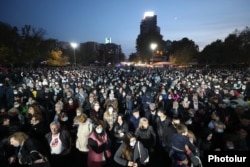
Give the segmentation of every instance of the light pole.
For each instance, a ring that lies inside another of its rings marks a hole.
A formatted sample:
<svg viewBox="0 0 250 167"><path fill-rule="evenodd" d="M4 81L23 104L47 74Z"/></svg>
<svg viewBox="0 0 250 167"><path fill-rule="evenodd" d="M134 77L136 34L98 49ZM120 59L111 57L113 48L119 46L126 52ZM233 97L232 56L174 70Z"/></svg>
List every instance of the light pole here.
<svg viewBox="0 0 250 167"><path fill-rule="evenodd" d="M74 42L70 43L74 51L74 64L76 67L76 62L75 49L76 48L78 44Z"/></svg>
<svg viewBox="0 0 250 167"><path fill-rule="evenodd" d="M152 65L153 63L154 52L157 46L157 44L156 43L152 43L151 42L150 47L152 51Z"/></svg>

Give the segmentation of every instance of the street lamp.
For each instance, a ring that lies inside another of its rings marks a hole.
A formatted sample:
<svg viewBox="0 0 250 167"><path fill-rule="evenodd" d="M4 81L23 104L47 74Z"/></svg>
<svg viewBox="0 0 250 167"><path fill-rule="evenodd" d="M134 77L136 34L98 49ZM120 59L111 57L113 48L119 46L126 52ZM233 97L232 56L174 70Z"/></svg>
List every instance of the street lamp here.
<svg viewBox="0 0 250 167"><path fill-rule="evenodd" d="M76 48L78 44L74 42L73 42L71 43L70 43L74 51L74 63L76 66L76 59L75 52L75 48Z"/></svg>
<svg viewBox="0 0 250 167"><path fill-rule="evenodd" d="M154 52L157 46L157 44L155 43L151 43L150 47L152 51L152 63L153 65L153 60Z"/></svg>

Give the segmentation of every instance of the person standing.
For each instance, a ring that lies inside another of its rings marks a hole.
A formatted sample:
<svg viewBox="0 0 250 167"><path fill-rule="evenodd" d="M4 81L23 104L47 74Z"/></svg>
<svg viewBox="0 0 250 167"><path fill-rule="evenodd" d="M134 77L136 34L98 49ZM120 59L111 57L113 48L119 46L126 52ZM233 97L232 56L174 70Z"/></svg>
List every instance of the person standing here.
<svg viewBox="0 0 250 167"><path fill-rule="evenodd" d="M141 142L137 140L137 139L134 133L132 132L128 132L125 137L123 142L115 153L114 157L114 161L118 164L122 166L136 167L145 165L144 164L144 162L147 158L148 157L148 153Z"/></svg>
<svg viewBox="0 0 250 167"><path fill-rule="evenodd" d="M34 114L34 116L33 114L30 122L31 126L29 130L28 129L27 133L29 136L34 138L42 142L44 143L42 144L46 144L46 141L44 136L50 131L49 126L47 126L47 124L43 121L43 117L39 114Z"/></svg>
<svg viewBox="0 0 250 167"><path fill-rule="evenodd" d="M154 157L155 157L155 150L157 141L156 134L153 128L149 123L148 119L145 117L141 117L140 120L138 128L136 129L135 134L138 140L143 144L146 149L147 147L147 149L149 153L150 159ZM151 161L149 164L151 166L152 166Z"/></svg>
<svg viewBox="0 0 250 167"><path fill-rule="evenodd" d="M110 107L109 105L104 113L103 118L103 119L107 126L107 129L109 133L113 130L113 128L114 124L117 119L118 113L117 111L114 111L114 109L112 105L110 105Z"/></svg>
<svg viewBox="0 0 250 167"><path fill-rule="evenodd" d="M93 125L90 120L85 113L82 113L82 114L76 117L77 123L78 121L78 126L76 136L76 145L75 145L77 150L76 151L76 155L77 159L76 160L78 165L82 167L83 166L87 166L87 158L89 149L88 148L88 138L93 129Z"/></svg>
<svg viewBox="0 0 250 167"><path fill-rule="evenodd" d="M110 161L111 155L111 142L108 135L105 130L105 127L103 121L99 120L94 122L94 128L93 132L89 135L88 142L88 146L89 150L88 155L88 166L91 167L102 167L106 166L108 167Z"/></svg>
<svg viewBox="0 0 250 167"><path fill-rule="evenodd" d="M139 126L139 122L141 117L140 116L140 110L138 108L134 108L136 109L133 109L133 113L130 115L129 120L129 130L133 132L135 132L138 126Z"/></svg>
<svg viewBox="0 0 250 167"><path fill-rule="evenodd" d="M96 102L93 102L93 106L92 109L89 114L90 115L89 117L92 121L96 121L103 120L104 111L103 110L100 106L100 103L98 101L94 101Z"/></svg>
<svg viewBox="0 0 250 167"><path fill-rule="evenodd" d="M118 104L118 100L115 96L114 92L112 91L110 91L109 96L110 97L106 99L104 105L104 109L107 109L107 107L111 106L109 105L113 106L114 110L119 112Z"/></svg>
<svg viewBox="0 0 250 167"><path fill-rule="evenodd" d="M129 125L128 124L124 118L123 114L119 114L116 121L114 125L114 144L115 142L114 147L114 149L117 150L123 141L123 137L124 138L126 133L127 133L129 129Z"/></svg>
<svg viewBox="0 0 250 167"><path fill-rule="evenodd" d="M156 162L157 162L163 166L167 166L167 162L166 161L168 157L168 153L165 151L165 147L167 146L166 136L167 137L166 129L170 126L171 122L171 118L167 115L167 111L165 109L161 108L159 108L157 114L158 116L156 120L157 127L157 131L156 131L158 139L158 141L156 149L157 149L156 154ZM165 156L162 156L163 155Z"/></svg>
<svg viewBox="0 0 250 167"><path fill-rule="evenodd" d="M49 145L51 165L53 167L55 166L66 167L70 166L69 162L70 158L70 154L72 149L72 138L69 132L69 131L64 128L61 128L61 126L59 122L55 121L50 123L50 132L45 135L46 140L48 145Z"/></svg>

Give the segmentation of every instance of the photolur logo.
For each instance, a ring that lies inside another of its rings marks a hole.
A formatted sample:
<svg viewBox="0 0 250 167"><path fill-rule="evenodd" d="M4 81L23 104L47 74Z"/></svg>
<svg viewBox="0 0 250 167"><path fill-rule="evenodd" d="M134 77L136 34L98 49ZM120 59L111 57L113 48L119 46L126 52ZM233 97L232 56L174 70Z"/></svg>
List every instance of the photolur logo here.
<svg viewBox="0 0 250 167"><path fill-rule="evenodd" d="M246 162L247 157L245 156L238 156L236 155L232 156L228 156L228 155L220 157L221 156L213 155L208 155L208 162L233 162L242 163Z"/></svg>

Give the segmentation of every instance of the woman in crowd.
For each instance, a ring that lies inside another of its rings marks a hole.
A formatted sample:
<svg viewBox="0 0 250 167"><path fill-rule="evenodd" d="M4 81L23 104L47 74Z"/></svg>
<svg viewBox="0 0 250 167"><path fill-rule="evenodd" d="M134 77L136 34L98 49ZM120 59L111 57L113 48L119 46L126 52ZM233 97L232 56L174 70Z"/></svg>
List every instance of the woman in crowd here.
<svg viewBox="0 0 250 167"><path fill-rule="evenodd" d="M28 112L26 114L26 118L25 116L26 122L26 126L28 126L28 127L24 127L28 129L29 128L30 128L30 123L33 116L34 115L39 115L41 116L43 121L45 121L45 116L42 112L39 106L40 105L33 104L28 107Z"/></svg>
<svg viewBox="0 0 250 167"><path fill-rule="evenodd" d="M118 100L115 96L114 92L112 91L111 90L107 99L106 99L103 107L105 108L103 109L107 109L108 106L112 105L114 109L114 111L118 112Z"/></svg>
<svg viewBox="0 0 250 167"><path fill-rule="evenodd" d="M64 103L62 101L58 101L55 105L55 112L51 122L53 121L60 122L61 126L60 124L61 128L64 128L68 130L71 129L72 125L69 121L69 118L67 114L64 110Z"/></svg>
<svg viewBox="0 0 250 167"><path fill-rule="evenodd" d="M109 105L104 113L103 120L106 124L107 126L107 131L110 136L114 134L112 134L114 124L117 119L117 116L118 112L116 111L114 111L114 109L112 105Z"/></svg>
<svg viewBox="0 0 250 167"><path fill-rule="evenodd" d="M178 101L179 101L181 97L179 93L178 94L177 90L172 90L174 91L170 91L172 92L170 93L173 100Z"/></svg>
<svg viewBox="0 0 250 167"><path fill-rule="evenodd" d="M206 140L212 137L209 135L204 137L201 151L205 150L212 145L212 150L221 147L225 142L224 133L242 133L241 140L242 144L241 149L246 149L245 145L250 146L245 134L249 134L249 111L250 105L242 106L240 104L243 99L244 105L248 96L243 91L236 87L239 81L246 86L245 90L249 90L249 67L231 68L229 69L224 67L216 68L209 66L201 69L197 68L187 68L183 69L175 68L150 68L152 69L132 67L109 68L90 67L86 68L82 67L46 68L28 69L22 68L23 75L22 82L32 89L33 97L39 107L47 109L48 103L52 101L43 100L46 96L47 84L49 85L50 91L54 92L55 97L52 104L57 103L60 107L56 109L56 113L49 110L43 110L46 114L46 120L48 120L48 124L53 121L60 121L62 126L72 130L72 122L68 123L71 117L63 112L66 108L64 103L59 104L63 99L63 93L61 90L67 89L72 93L70 97L74 99L75 95L75 86L83 87L87 95L83 104L84 112L93 120L103 120L103 111L105 101L111 102L114 107L116 97L120 101L118 90L123 86L126 99L126 104L124 107L124 102L120 104L126 112L130 130L134 132L137 129L140 117L145 115L144 111L148 110L148 102L156 102L157 107L163 106L162 100L165 101L167 116L171 118L175 122L176 114L180 120L185 120L183 117L186 112L191 118L192 125L188 125L188 129L193 131L197 136L199 145L202 136L198 135L197 128L193 129L194 126L202 130L209 128L213 133L212 142ZM5 89L3 93L10 96L2 97L2 101L6 103L1 106L7 110L10 117L9 135L17 131L27 131L22 127L27 127L27 121L24 121L23 116L17 108L12 108L14 104L14 89L20 87L18 83L8 84L14 78L10 76L16 76L20 74L20 69L17 70L13 68L9 74L4 79L3 85ZM162 132L170 136L175 130L175 124L171 124ZM168 151L171 144L167 137L163 136L157 131L157 138L165 137L162 140L168 145L163 147ZM186 111L181 103L186 95L191 102ZM40 76L47 76L47 82L44 86ZM220 107L220 106L223 102L227 103L226 111ZM238 132L235 127L242 126L245 128ZM198 93L198 99L194 100L191 96ZM240 92L245 97L241 100L239 100L240 94L235 92ZM22 93L17 94L23 99L27 96ZM165 116L158 112L162 122ZM101 95L103 91L103 99L95 97ZM47 119L47 113L51 113L51 118ZM155 94L160 94L157 100ZM190 124L190 119L184 123ZM166 94L162 90L169 90ZM166 157L162 161L169 161ZM65 98L70 94L64 94ZM153 79L157 77L157 82ZM168 94L169 99L165 99ZM67 102L71 103L69 98ZM151 121L148 123L152 126ZM232 145L227 143L231 148ZM201 93L199 89L203 89ZM174 94L180 96L172 96Z"/></svg>
<svg viewBox="0 0 250 167"><path fill-rule="evenodd" d="M89 167L102 167L106 166L108 167L110 161L111 155L111 142L107 133L105 130L105 126L103 121L99 120L95 121L94 122L94 128L92 132L89 136L88 141L88 146L89 150L88 154L88 158L87 162Z"/></svg>
<svg viewBox="0 0 250 167"><path fill-rule="evenodd" d="M90 118L92 121L96 121L103 120L104 111L103 110L101 107L99 102L98 101L94 101L93 103L92 110L90 112Z"/></svg>
<svg viewBox="0 0 250 167"><path fill-rule="evenodd" d="M7 113L8 113L9 118L10 122L10 127L9 129L10 133L16 132L18 131L22 131L26 130L25 127L26 126L28 126L25 123L25 118L16 108L12 108L10 109L9 109Z"/></svg>
<svg viewBox="0 0 250 167"><path fill-rule="evenodd" d="M126 133L129 131L129 127L127 122L124 119L123 114L119 114L113 128L114 129L113 133L114 131L114 139L115 145L114 143L115 147L114 145L115 151L118 148L123 141L123 137L124 138Z"/></svg>
<svg viewBox="0 0 250 167"><path fill-rule="evenodd" d="M76 112L75 116L73 120L73 125L72 126L76 128L78 127L79 123L77 117L78 119L78 116L82 115L84 113L83 108L79 107L74 111Z"/></svg>
<svg viewBox="0 0 250 167"><path fill-rule="evenodd" d="M83 108L79 107L78 106L75 110L75 116L74 116L72 125L70 129L70 132L72 136L74 142L76 139L76 137L79 125L78 118L78 117L84 113L85 114L83 110Z"/></svg>
<svg viewBox="0 0 250 167"><path fill-rule="evenodd" d="M30 128L27 132L27 133L29 136L41 141L45 141L45 140L44 136L48 133L50 129L49 130L49 126L47 126L43 120L43 117L39 114L33 114L30 122L31 127Z"/></svg>
<svg viewBox="0 0 250 167"><path fill-rule="evenodd" d="M155 105L156 103L156 108L161 108L166 109L167 107L166 106L166 102L164 98L164 95L162 94L158 94L156 98Z"/></svg>
<svg viewBox="0 0 250 167"><path fill-rule="evenodd" d="M150 158L153 157L154 157L154 153L157 141L156 134L152 126L151 124L150 126L148 119L144 117L143 116L140 120L138 128L136 130L135 134L137 138L145 147L149 152Z"/></svg>
<svg viewBox="0 0 250 167"><path fill-rule="evenodd" d="M40 166L43 167L49 167L49 163L45 153L45 151L41 150L43 149L38 147L39 145L36 140L31 139L28 135L23 132L16 132L9 137L9 141L12 146L16 147L17 151L16 150L17 154L9 158L9 162L12 163L13 163L17 160L19 164L25 165L29 165L30 167L34 167L39 163ZM44 157L44 161L42 162L39 161L43 159Z"/></svg>
<svg viewBox="0 0 250 167"><path fill-rule="evenodd" d="M83 114L77 116L76 119L76 120L78 123L77 136L76 141L77 157L77 161L80 167L81 166L87 166L87 157L89 149L88 148L88 138L93 129L93 125L90 120L85 113L81 113Z"/></svg>
<svg viewBox="0 0 250 167"><path fill-rule="evenodd" d="M148 157L148 153L141 142L138 140L133 132L129 132L126 134L126 138L125 136L124 141L120 146L116 152L114 156L114 161L118 164L122 166L126 166L133 167L143 166L145 161Z"/></svg>

